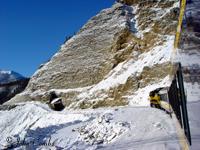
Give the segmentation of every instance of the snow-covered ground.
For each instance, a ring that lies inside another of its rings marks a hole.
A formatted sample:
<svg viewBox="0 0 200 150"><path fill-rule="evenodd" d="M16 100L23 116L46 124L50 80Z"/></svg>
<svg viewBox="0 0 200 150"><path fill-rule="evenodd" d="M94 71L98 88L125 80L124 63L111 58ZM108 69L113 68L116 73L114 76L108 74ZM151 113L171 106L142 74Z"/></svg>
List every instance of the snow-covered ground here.
<svg viewBox="0 0 200 150"><path fill-rule="evenodd" d="M65 110L61 112L58 112L50 110L47 105L39 103L31 102L22 104L9 111L0 111L0 137L1 135L0 144L0 149L3 149L7 147L11 147L14 149L79 149L149 149L155 150L156 149L162 150L163 149L180 149L179 143L175 126L169 115L165 114L165 112L147 107L123 107L115 108L79 110Z"/></svg>

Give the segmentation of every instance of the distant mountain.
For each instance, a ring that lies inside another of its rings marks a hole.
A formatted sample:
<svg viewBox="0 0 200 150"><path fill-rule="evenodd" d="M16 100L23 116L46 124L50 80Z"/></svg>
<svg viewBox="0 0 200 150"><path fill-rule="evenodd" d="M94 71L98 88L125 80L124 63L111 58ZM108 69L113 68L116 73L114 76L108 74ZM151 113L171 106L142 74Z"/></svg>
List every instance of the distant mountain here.
<svg viewBox="0 0 200 150"><path fill-rule="evenodd" d="M23 79L25 79L25 77L24 77L18 73L13 71L8 71L0 70L0 84L5 84L10 82L17 81Z"/></svg>
<svg viewBox="0 0 200 150"><path fill-rule="evenodd" d="M7 101L13 97L17 94L23 91L27 85L29 80L29 78L24 77L18 73L13 71L6 71L0 70L0 104L2 104Z"/></svg>

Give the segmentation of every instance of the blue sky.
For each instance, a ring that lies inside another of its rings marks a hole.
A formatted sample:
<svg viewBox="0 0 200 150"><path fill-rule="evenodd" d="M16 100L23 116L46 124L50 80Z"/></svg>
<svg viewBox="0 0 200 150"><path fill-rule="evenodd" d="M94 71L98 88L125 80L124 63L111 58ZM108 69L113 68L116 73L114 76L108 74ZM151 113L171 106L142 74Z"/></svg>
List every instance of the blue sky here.
<svg viewBox="0 0 200 150"><path fill-rule="evenodd" d="M110 7L114 2L114 0L1 0L0 3L0 69L5 70L13 70L20 73L25 76L30 76L36 71L40 64L50 59L53 54L58 51L59 47L64 41L66 36L71 35L79 30L87 21L89 19L100 11L104 8Z"/></svg>

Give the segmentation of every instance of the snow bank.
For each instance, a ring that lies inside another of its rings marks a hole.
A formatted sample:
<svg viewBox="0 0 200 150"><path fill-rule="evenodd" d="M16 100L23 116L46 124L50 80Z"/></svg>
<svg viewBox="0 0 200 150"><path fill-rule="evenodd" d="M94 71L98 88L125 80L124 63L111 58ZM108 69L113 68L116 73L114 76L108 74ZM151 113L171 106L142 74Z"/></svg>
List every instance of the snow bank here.
<svg viewBox="0 0 200 150"><path fill-rule="evenodd" d="M173 139L177 138L175 128L172 121L168 115L158 109L146 108L134 108L130 107L124 108L116 108L89 110L72 110L57 112L50 110L47 105L39 103L24 103L9 111L0 111L0 137L1 135L0 144L0 149L10 148L11 149L37 149L35 150L44 149L92 149L106 148L111 149L112 145L116 149L120 149L120 145L123 145L123 148L127 148L126 142L131 141L133 147L137 145L137 141L142 141L144 144L140 143L140 147L145 147L144 142L151 143L151 138L160 143L159 145L151 144L155 147L160 148L164 146L168 147L172 143L179 147L178 141ZM167 145L165 139L172 139Z"/></svg>
<svg viewBox="0 0 200 150"><path fill-rule="evenodd" d="M89 119L91 119L90 118L82 114L71 113L67 113L57 112L50 110L47 105L42 104L38 103L32 103L21 104L17 107L16 108L11 110L12 111L0 111L0 121L1 119L0 126L0 130L1 136L0 143L0 149L2 149L1 146L5 147L9 145L4 145L5 143L8 144L13 144L13 142L16 142L17 138L23 139L27 137L29 132L33 130L38 130L38 131L43 128L44 130L40 134L48 132L50 132L47 127L51 127L58 126L64 124L72 124L78 122L83 122ZM6 141L8 137L12 137L12 143ZM46 130L44 129L47 128Z"/></svg>

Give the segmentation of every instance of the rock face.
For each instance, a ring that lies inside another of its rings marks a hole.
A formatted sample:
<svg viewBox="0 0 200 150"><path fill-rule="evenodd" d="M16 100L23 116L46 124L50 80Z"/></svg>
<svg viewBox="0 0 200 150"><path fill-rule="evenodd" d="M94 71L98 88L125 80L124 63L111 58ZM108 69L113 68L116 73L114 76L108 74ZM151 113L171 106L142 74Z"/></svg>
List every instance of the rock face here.
<svg viewBox="0 0 200 150"><path fill-rule="evenodd" d="M144 88L151 84L158 84L169 75L170 61L170 56L173 48L173 44L179 12L179 2L176 0L165 1L161 0L118 0L112 7L104 10L89 20L87 24L83 26L77 34L60 47L62 48L52 58L52 59L36 72L31 79L25 92L15 97L11 102L15 102L29 100L34 100L47 101L49 98L48 93L54 91L63 98L66 106L73 107L81 107L86 108L91 106L96 107L106 106L125 105L129 103L128 98L131 95L135 95L139 89ZM162 86L167 83L163 82Z"/></svg>
<svg viewBox="0 0 200 150"><path fill-rule="evenodd" d="M123 12L128 12L126 13L132 14L133 9L129 6L125 6L120 4L116 4L112 8L105 10L101 11L98 15L94 17L71 39L63 45L62 44L60 51L51 59L52 60L39 70L37 72L32 78L28 87L30 89L34 91L39 88L43 88L47 90L54 88L74 88L88 86L95 84L102 80L103 78L117 63L114 57L116 54L121 42L125 42L127 36L129 36L128 30L128 26L122 26L122 24L127 22L125 15L122 15ZM118 47L116 46L118 43Z"/></svg>

